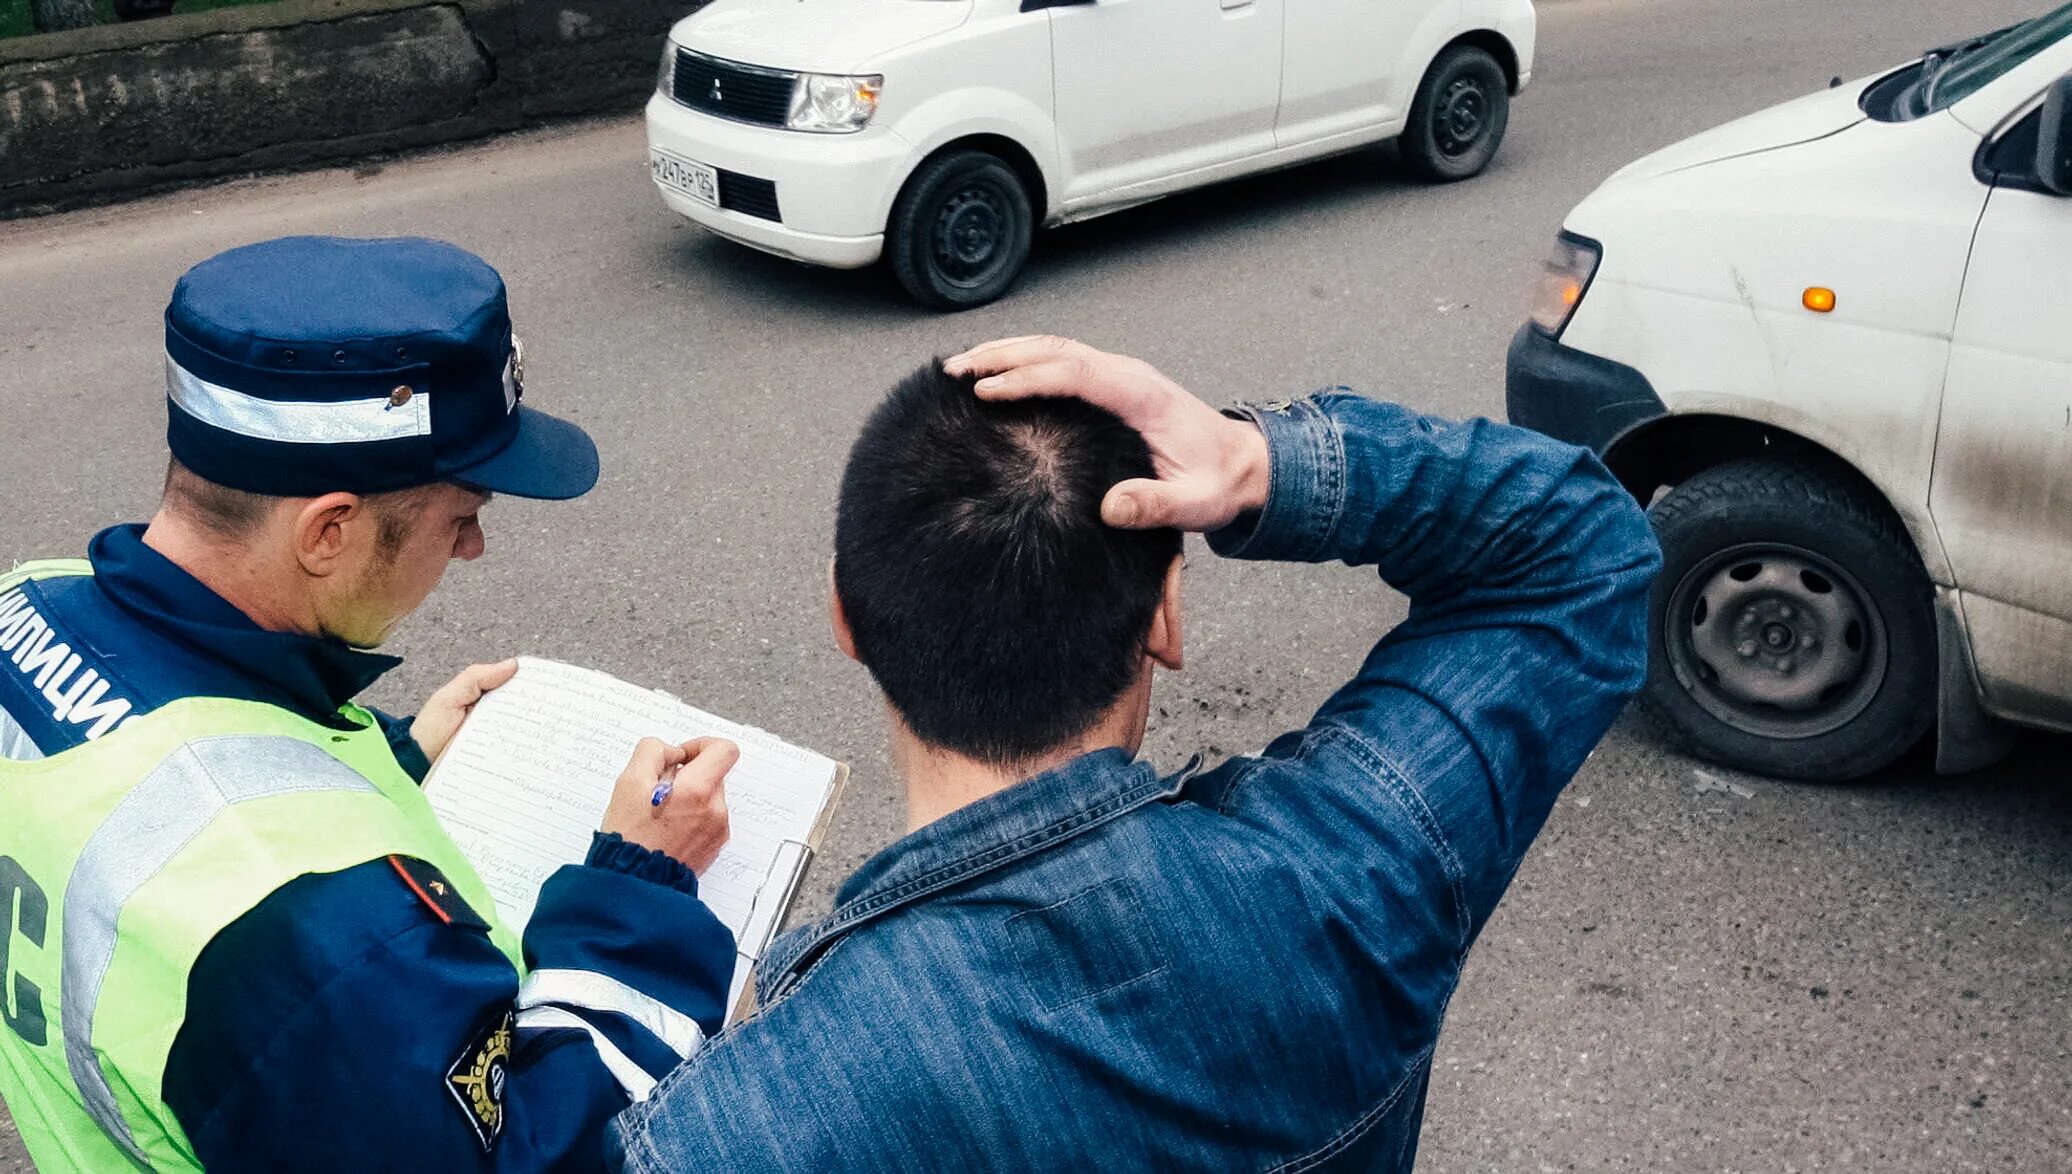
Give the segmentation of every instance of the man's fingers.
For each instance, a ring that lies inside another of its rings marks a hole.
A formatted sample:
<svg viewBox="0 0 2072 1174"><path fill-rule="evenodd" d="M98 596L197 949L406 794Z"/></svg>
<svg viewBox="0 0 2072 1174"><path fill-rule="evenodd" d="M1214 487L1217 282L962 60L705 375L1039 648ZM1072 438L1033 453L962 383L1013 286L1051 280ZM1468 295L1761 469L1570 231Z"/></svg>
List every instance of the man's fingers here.
<svg viewBox="0 0 2072 1174"><path fill-rule="evenodd" d="M1109 489L1101 503L1101 516L1104 523L1118 529L1148 529L1171 526L1183 526L1180 503L1169 485L1149 479L1131 479L1119 483Z"/></svg>
<svg viewBox="0 0 2072 1174"><path fill-rule="evenodd" d="M971 348L944 361L945 370L951 375L960 376L969 374L990 375L1020 365L1056 357L1075 348L1092 350L1084 345L1055 335L1027 335L990 341Z"/></svg>
<svg viewBox="0 0 2072 1174"><path fill-rule="evenodd" d="M663 771L673 766L679 766L687 761L688 755L682 747L672 745L654 737L641 738L637 744L624 774L637 780L658 781Z"/></svg>
<svg viewBox="0 0 2072 1174"><path fill-rule="evenodd" d="M468 672L473 679L477 698L482 694L508 683L518 670L518 660L512 658L490 664L473 666Z"/></svg>
<svg viewBox="0 0 2072 1174"><path fill-rule="evenodd" d="M1039 397L1075 397L1112 410L1118 410L1116 389L1086 356L1071 355L1013 366L979 380L975 389L980 398L991 401L1005 401Z"/></svg>
<svg viewBox="0 0 2072 1174"><path fill-rule="evenodd" d="M684 764L677 774L676 785L678 789L695 793L708 788L717 789L720 783L739 760L740 754L738 746L726 739L715 737L702 737L683 744L680 750L685 756Z"/></svg>

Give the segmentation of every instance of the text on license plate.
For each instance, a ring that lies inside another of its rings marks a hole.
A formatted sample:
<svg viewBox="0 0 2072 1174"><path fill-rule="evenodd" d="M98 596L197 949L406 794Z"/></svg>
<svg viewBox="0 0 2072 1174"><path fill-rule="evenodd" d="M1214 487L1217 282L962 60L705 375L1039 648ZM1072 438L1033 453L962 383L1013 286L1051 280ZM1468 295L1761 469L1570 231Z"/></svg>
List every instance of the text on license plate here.
<svg viewBox="0 0 2072 1174"><path fill-rule="evenodd" d="M709 205L718 206L717 170L712 166L651 149L650 160L652 177L656 182Z"/></svg>

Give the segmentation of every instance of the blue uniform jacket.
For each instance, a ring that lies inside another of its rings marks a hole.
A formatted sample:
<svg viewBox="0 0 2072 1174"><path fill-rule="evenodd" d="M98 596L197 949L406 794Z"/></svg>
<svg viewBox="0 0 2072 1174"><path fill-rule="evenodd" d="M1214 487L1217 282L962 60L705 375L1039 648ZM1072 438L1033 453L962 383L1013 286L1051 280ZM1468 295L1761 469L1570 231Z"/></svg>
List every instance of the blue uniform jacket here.
<svg viewBox="0 0 2072 1174"><path fill-rule="evenodd" d="M585 865L564 867L549 880L524 935L529 989L466 910L436 910L387 859L334 873L305 875L278 890L207 945L192 971L187 1019L171 1050L164 1094L208 1170L576 1170L601 1168L603 1126L720 1026L734 957L733 938L696 896L695 878L678 862L613 837L599 836ZM0 600L0 613L32 607L52 641L67 641L82 661L67 681L37 680L19 667L43 632L30 622L0 624L0 658L0 757L52 755L179 697L205 695L262 701L332 724L339 706L399 661L320 639L267 631L141 541L140 526L104 530L89 547L96 575L35 582ZM462 1077L497 1048L497 1032L516 1022L497 1104L471 1098ZM400 763L421 779L427 764L403 721L379 714ZM59 705L90 672L108 685L91 708Z"/></svg>
<svg viewBox="0 0 2072 1174"><path fill-rule="evenodd" d="M761 1012L687 1062L613 1128L620 1166L640 1174L952 1170L1407 1171L1412 1165L1440 1023L1467 953L1560 793L1644 677L1646 593L1660 554L1637 504L1588 452L1484 420L1456 425L1350 395L1328 394L1256 411L1272 455L1270 494L1260 515L1209 538L1225 557L1368 565L1410 598L1409 610L1306 725L1253 754L1167 778L1116 749L1090 754L954 811L883 850L843 884L829 918L780 939L761 961Z"/></svg>

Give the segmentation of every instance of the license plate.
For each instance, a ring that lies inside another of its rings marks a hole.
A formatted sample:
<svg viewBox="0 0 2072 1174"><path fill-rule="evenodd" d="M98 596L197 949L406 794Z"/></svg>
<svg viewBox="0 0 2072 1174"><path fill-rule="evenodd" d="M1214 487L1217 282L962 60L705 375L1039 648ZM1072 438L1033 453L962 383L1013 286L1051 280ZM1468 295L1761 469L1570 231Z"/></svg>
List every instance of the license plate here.
<svg viewBox="0 0 2072 1174"><path fill-rule="evenodd" d="M714 167L651 148L650 155L651 174L655 182L711 206L718 206L717 172Z"/></svg>

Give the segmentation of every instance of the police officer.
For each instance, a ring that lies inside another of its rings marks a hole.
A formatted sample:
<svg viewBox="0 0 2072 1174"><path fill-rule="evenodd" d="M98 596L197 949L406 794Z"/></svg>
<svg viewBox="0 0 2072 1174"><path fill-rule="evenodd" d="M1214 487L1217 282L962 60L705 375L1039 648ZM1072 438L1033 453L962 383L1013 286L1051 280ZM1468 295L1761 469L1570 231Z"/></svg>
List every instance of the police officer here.
<svg viewBox="0 0 2072 1174"><path fill-rule="evenodd" d="M160 510L149 524L101 531L83 559L28 563L0 581L0 1091L40 1169L496 1170L600 1166L602 1126L719 1026L734 953L730 934L696 898L695 870L711 863L727 831L718 785L735 752L727 743L641 743L586 860L551 877L521 941L500 923L480 879L435 822L416 785L482 692L508 679L515 665L476 666L436 693L411 723L355 705L350 699L399 661L367 651L432 591L448 561L484 552L477 514L493 492L560 500L587 492L598 474L595 447L580 429L522 403L523 369L499 274L473 255L434 241L289 238L236 249L196 266L179 282L165 317L171 465ZM649 793L673 770L674 795L657 806Z"/></svg>

